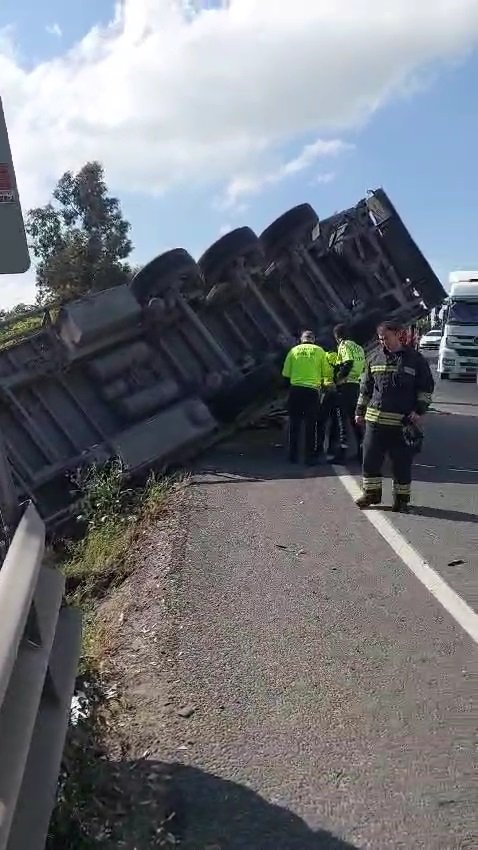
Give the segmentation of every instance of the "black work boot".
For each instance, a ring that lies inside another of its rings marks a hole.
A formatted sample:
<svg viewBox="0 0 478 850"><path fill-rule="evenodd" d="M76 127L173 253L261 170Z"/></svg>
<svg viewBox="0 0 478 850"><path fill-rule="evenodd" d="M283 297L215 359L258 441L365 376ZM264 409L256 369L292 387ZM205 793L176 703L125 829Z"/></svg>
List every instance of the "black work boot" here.
<svg viewBox="0 0 478 850"><path fill-rule="evenodd" d="M392 507L392 511L398 513L408 514L410 510L410 506L408 501L401 498L395 498Z"/></svg>
<svg viewBox="0 0 478 850"><path fill-rule="evenodd" d="M379 505L381 502L381 495L377 495L367 494L363 493L362 496L357 499L355 503L357 507L361 509L365 509L374 505Z"/></svg>

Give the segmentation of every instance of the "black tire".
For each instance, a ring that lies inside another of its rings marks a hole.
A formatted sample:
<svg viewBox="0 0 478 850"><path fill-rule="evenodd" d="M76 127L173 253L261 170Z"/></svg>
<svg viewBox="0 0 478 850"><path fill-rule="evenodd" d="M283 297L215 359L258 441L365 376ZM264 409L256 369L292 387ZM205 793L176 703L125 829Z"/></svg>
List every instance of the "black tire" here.
<svg viewBox="0 0 478 850"><path fill-rule="evenodd" d="M277 219L263 231L260 237L267 259L272 262L288 244L293 244L301 240L310 238L313 230L319 221L319 217L310 204L306 203L292 208Z"/></svg>
<svg viewBox="0 0 478 850"><path fill-rule="evenodd" d="M255 233L248 227L243 227L234 230L224 236L208 248L199 260L198 264L202 273L211 286L225 279L228 266L240 257L248 258L251 263L255 265L263 266L263 253L260 241Z"/></svg>
<svg viewBox="0 0 478 850"><path fill-rule="evenodd" d="M443 373L439 373L439 376L440 380L449 380L450 376L449 373L441 372Z"/></svg>
<svg viewBox="0 0 478 850"><path fill-rule="evenodd" d="M141 269L130 282L130 287L138 302L143 306L147 305L152 297L160 297L170 291L178 291L187 293L188 289L195 288L200 288L201 273L198 265L191 255L184 249L176 248L161 254ZM194 282L193 287L190 282Z"/></svg>

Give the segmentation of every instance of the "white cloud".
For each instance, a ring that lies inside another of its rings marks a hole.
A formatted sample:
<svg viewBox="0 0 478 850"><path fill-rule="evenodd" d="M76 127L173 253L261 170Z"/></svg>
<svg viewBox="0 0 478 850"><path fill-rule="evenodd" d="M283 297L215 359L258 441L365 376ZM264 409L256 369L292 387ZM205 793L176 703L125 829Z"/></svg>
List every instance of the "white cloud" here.
<svg viewBox="0 0 478 850"><path fill-rule="evenodd" d="M72 50L27 70L0 46L0 74L23 195L27 202L39 197L64 168L80 166L89 156L104 161L110 178L118 187L160 192L180 183L223 181L270 166L271 152L299 137L342 132L362 121L416 75L433 61L458 55L476 44L478 36L478 3L474 0L390 0L378 6L374 0L354 0L345 4L324 0L230 0L217 9L200 2L164 0L124 0L118 3L114 20L106 27L95 27Z"/></svg>
<svg viewBox="0 0 478 850"><path fill-rule="evenodd" d="M336 139L327 141L320 139L313 143L305 145L297 156L277 166L269 172L258 172L254 174L244 174L234 178L227 186L224 199L217 205L223 209L237 208L238 203L243 197L257 195L266 187L276 184L287 178L291 178L308 169L319 159L326 157L336 157L348 150L352 149L352 145ZM326 178L325 182L329 182Z"/></svg>
<svg viewBox="0 0 478 850"><path fill-rule="evenodd" d="M53 183L66 168L78 168L90 157L104 162L108 180L116 191L127 190L159 193L175 187L201 184L244 197L254 192L253 181L261 174L272 175L281 165L284 149L308 139L347 138L347 132L369 118L382 105L422 79L441 62L462 57L478 43L478 0L390 0L378 5L375 0L293 0L223 0L219 5L199 0L123 0L117 3L114 19L106 26L96 26L69 51L29 68L12 48L12 33L0 32L0 76L23 204L27 206L44 201ZM291 175L305 167L303 157L315 159L312 145L288 163Z"/></svg>
<svg viewBox="0 0 478 850"><path fill-rule="evenodd" d="M299 154L293 159L285 163L281 171L286 176L294 175L308 168L314 164L318 158L336 156L353 147L339 140L333 140L325 141L320 139L313 143L306 145Z"/></svg>
<svg viewBox="0 0 478 850"><path fill-rule="evenodd" d="M335 172L323 172L325 173L320 173L311 181L310 185L327 185L331 183L335 180L337 176Z"/></svg>
<svg viewBox="0 0 478 850"><path fill-rule="evenodd" d="M58 23L54 23L46 26L45 29L47 33L58 38L61 38L63 34L61 28Z"/></svg>

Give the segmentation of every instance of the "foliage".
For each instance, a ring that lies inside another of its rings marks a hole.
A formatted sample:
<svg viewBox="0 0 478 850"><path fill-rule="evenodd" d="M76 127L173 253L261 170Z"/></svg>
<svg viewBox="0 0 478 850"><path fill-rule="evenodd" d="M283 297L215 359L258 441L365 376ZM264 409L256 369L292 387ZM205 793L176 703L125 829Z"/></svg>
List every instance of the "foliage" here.
<svg viewBox="0 0 478 850"><path fill-rule="evenodd" d="M19 303L9 310L0 310L0 321L2 322L13 318L21 315L31 310L36 309L31 305L27 305L23 303Z"/></svg>
<svg viewBox="0 0 478 850"><path fill-rule="evenodd" d="M10 324L6 327L0 327L0 349L7 347L10 344L39 330L42 325L42 318L41 314L36 316L30 316L19 320L12 324Z"/></svg>
<svg viewBox="0 0 478 850"><path fill-rule="evenodd" d="M70 547L68 559L64 567L70 600L82 606L98 601L112 588L122 582L127 575L131 562L126 559L131 545L143 493L125 488L122 465L117 459L103 467L91 467L78 472L74 484L82 493L79 521L85 524L86 533L82 540Z"/></svg>
<svg viewBox="0 0 478 850"><path fill-rule="evenodd" d="M99 605L134 570L134 547L147 524L166 512L174 487L173 481L151 474L145 486L137 489L127 488L122 467L118 460L103 468L92 467L78 474L75 484L83 493L81 521L85 523L86 532L84 538L67 546L67 558L63 566L66 577L68 602L81 605L84 615L83 649L76 695L78 714L75 725L70 727L64 754L56 806L51 820L46 850L89 850L93 846L109 846L114 832L114 812L123 805L121 787L111 784L111 766L105 748L105 739L115 734L117 715L121 708L116 690L105 684L102 663L114 644L114 636L105 624ZM168 830L158 825L158 847L169 847Z"/></svg>
<svg viewBox="0 0 478 850"><path fill-rule="evenodd" d="M85 469L80 469L74 479L74 486L83 494L80 504L81 513L78 519L86 521L91 531L105 523L109 523L116 519L134 492L124 487L124 472L121 460L114 459L103 467L92 466Z"/></svg>
<svg viewBox="0 0 478 850"><path fill-rule="evenodd" d="M38 332L46 324L52 323L56 320L58 312L58 308L55 304L43 305L45 306L19 304L9 310L0 310L0 349L8 348L11 345Z"/></svg>
<svg viewBox="0 0 478 850"><path fill-rule="evenodd" d="M88 162L77 174L67 171L60 179L53 193L53 200L43 207L30 210L27 217L27 231L32 251L37 262L37 282L39 299L43 302L52 298L65 302L91 291L100 290L125 283L131 276L131 268L124 262L131 252L132 244L129 238L130 224L123 219L120 204L117 198L109 196L102 166L97 162Z"/></svg>
<svg viewBox="0 0 478 850"><path fill-rule="evenodd" d="M124 471L120 461L115 460L103 467L93 467L79 471L74 482L76 488L82 492L79 520L85 525L86 533L82 539L68 547L68 555L64 567L70 601L88 608L100 601L109 591L121 584L131 571L133 565L130 554L140 529L146 523L156 520L165 510L173 485L170 480L161 478L152 473L143 489L126 488Z"/></svg>

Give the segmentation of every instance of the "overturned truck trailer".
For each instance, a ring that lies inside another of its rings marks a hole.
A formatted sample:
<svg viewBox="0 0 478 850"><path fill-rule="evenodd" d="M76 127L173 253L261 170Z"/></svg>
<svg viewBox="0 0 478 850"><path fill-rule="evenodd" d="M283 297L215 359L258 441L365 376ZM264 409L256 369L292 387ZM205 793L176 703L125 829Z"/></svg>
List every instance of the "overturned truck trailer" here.
<svg viewBox="0 0 478 850"><path fill-rule="evenodd" d="M332 345L332 328L339 320L349 323L351 336L364 345L373 338L377 321L387 316L411 323L444 300L445 292L383 190L377 190L351 208L322 221L307 203L286 212L259 236L246 227L231 232L210 247L197 263L183 248L160 255L141 270L129 285L93 294L63 307L56 320L35 334L0 352L0 422L20 499L32 498L46 521L53 524L68 515L72 502L70 475L77 467L118 457L131 472L154 465L166 467L198 452L226 428L263 408L276 396L282 358L302 327L312 328L325 346Z"/></svg>

